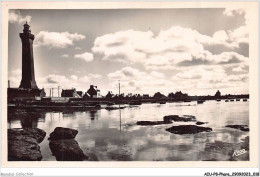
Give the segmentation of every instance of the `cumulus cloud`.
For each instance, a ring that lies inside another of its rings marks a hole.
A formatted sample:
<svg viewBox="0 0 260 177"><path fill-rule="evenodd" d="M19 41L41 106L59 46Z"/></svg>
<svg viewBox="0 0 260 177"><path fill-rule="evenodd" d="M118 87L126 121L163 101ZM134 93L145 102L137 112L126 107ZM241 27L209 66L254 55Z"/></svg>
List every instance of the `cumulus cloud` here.
<svg viewBox="0 0 260 177"><path fill-rule="evenodd" d="M67 54L63 54L62 57L64 58L68 58L70 56Z"/></svg>
<svg viewBox="0 0 260 177"><path fill-rule="evenodd" d="M81 48L79 47L75 47L75 50L81 50Z"/></svg>
<svg viewBox="0 0 260 177"><path fill-rule="evenodd" d="M31 16L27 15L28 16L22 16L19 11L10 10L9 13L9 22L12 23L17 23L21 24L26 22L27 20L28 24L31 20Z"/></svg>
<svg viewBox="0 0 260 177"><path fill-rule="evenodd" d="M212 83L221 82L223 78L226 78L227 76L223 67L219 66L209 67L208 65L207 67L203 66L197 66L199 67L194 67L184 71L180 72L174 76L173 76L172 80L176 80L174 81L185 79L194 79L202 81L207 81Z"/></svg>
<svg viewBox="0 0 260 177"><path fill-rule="evenodd" d="M52 75L48 75L48 76L43 79L45 79L47 83L52 84L57 84L64 83L69 81L66 77L61 75L51 74Z"/></svg>
<svg viewBox="0 0 260 177"><path fill-rule="evenodd" d="M244 15L245 13L245 8L239 7L227 7L223 12L223 14L227 16L232 16L230 17L237 15Z"/></svg>
<svg viewBox="0 0 260 177"><path fill-rule="evenodd" d="M229 32L229 37L231 41L234 41L233 44L234 45L238 46L239 44L244 43L248 44L249 42L249 31L248 26L242 26L238 27L238 28L234 30Z"/></svg>
<svg viewBox="0 0 260 177"><path fill-rule="evenodd" d="M102 78L102 76L97 74L90 73L88 74L80 77L76 75L65 76L63 75L55 74L51 74L44 77L39 77L41 78L36 79L37 84L39 88L44 88L47 95L49 95L49 91L53 88L53 95L56 96L58 95L58 87L60 88L59 93L60 95L61 93L61 89L67 89L76 88L78 92L79 91L87 91L89 87L89 85L93 84L94 81L98 78Z"/></svg>
<svg viewBox="0 0 260 177"><path fill-rule="evenodd" d="M248 73L248 71L249 67L247 63L241 63L243 64L235 65L236 66L232 67L232 71L237 72L244 72Z"/></svg>
<svg viewBox="0 0 260 177"><path fill-rule="evenodd" d="M121 87L121 91L125 93L147 93L151 95L158 91L164 94L167 94L171 92L180 91L186 92L190 94L195 94L199 93L208 94L214 94L217 89L242 88L241 87L248 85L248 73L240 74L227 74L226 70L224 66L218 65L220 66L198 66L192 67L186 70L181 70L176 73L170 80L162 73L155 71L149 73L130 67L125 67L119 70L112 73L108 74L108 77L112 83L111 86L114 90L118 89L118 81L120 80Z"/></svg>
<svg viewBox="0 0 260 177"><path fill-rule="evenodd" d="M71 77L70 77L73 81L77 81L78 79L79 78L75 75L71 75Z"/></svg>
<svg viewBox="0 0 260 177"><path fill-rule="evenodd" d="M88 77L92 80L93 79L101 79L102 77L102 76L98 74L94 74L90 73L89 75L88 73Z"/></svg>
<svg viewBox="0 0 260 177"><path fill-rule="evenodd" d="M239 15L240 15L244 16L245 22L245 24L232 31L229 31L229 40L233 42L233 46L234 45L237 47L240 43L244 43L248 44L249 42L249 29L248 24L250 19L249 18L248 13L248 9L241 7L227 7L223 12L223 14L227 16L232 17Z"/></svg>
<svg viewBox="0 0 260 177"><path fill-rule="evenodd" d="M22 73L21 69L17 69L12 71L11 71L8 76L8 80L10 81L10 86L13 87L19 87L21 81Z"/></svg>
<svg viewBox="0 0 260 177"><path fill-rule="evenodd" d="M173 88L173 84L170 80L164 79L164 74L159 72L151 72L150 74L131 67L125 67L120 70L108 74L108 78L112 81L111 88L116 89L117 89L118 85L118 80L120 80L120 83L122 92L127 93L147 93L152 94L158 91L160 91L164 93L171 92L169 91Z"/></svg>
<svg viewBox="0 0 260 177"><path fill-rule="evenodd" d="M228 74L223 66L195 66L197 67L189 68L191 69L181 71L172 77L172 81L178 85L184 86L186 90L194 90L195 87L197 90L206 89L212 90L216 89L227 88L231 88L242 87L240 86L244 84L244 85L248 84L248 74L239 74L233 75Z"/></svg>
<svg viewBox="0 0 260 177"><path fill-rule="evenodd" d="M78 54L74 55L75 58L81 59L87 62L90 62L94 60L94 57L92 53L84 52L86 53Z"/></svg>
<svg viewBox="0 0 260 177"><path fill-rule="evenodd" d="M239 44L248 42L248 36L246 33L246 29L242 28L231 31L218 31L211 36L204 35L195 30L178 26L174 26L169 29L160 31L158 35L156 36L150 31L145 32L132 30L122 31L98 37L95 41L92 49L93 53L103 55L102 60L118 61L122 61L130 63L142 63L146 69L174 69L178 66L212 64L227 63L236 61L241 62L242 56L234 52L224 52L214 56L212 53L205 49L205 46L223 45L231 49L239 47Z"/></svg>
<svg viewBox="0 0 260 177"><path fill-rule="evenodd" d="M161 78L161 79L165 78L165 77L164 73L162 73L155 71L153 71L149 74L152 74L150 75L156 78Z"/></svg>
<svg viewBox="0 0 260 177"><path fill-rule="evenodd" d="M35 44L37 46L47 46L51 48L66 48L66 47L74 45L75 40L76 41L79 41L85 39L85 36L81 34L76 33L62 32L55 32L41 31L36 35Z"/></svg>

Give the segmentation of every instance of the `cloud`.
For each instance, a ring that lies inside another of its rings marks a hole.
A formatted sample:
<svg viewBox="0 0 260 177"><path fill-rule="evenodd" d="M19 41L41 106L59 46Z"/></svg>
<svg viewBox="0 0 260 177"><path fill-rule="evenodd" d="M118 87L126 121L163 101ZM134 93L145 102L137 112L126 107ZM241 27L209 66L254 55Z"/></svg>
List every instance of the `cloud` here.
<svg viewBox="0 0 260 177"><path fill-rule="evenodd" d="M76 33L62 32L55 32L41 31L36 35L35 44L37 46L47 46L50 48L66 48L66 47L74 45L75 40L76 41L79 41L85 39L85 36L81 34Z"/></svg>
<svg viewBox="0 0 260 177"><path fill-rule="evenodd" d="M239 92L247 87L248 83L248 73L240 74L229 74L224 66L221 65L217 66L195 66L185 70L179 70L172 78L168 78L162 73L155 71L149 73L130 67L125 67L117 71L108 74L108 77L111 82L110 88L115 92L118 88L118 83L120 79L121 91L124 93L147 93L151 95L158 91L166 95L171 92L181 91L194 95L204 93L201 95L210 94L214 94L217 89L226 90L231 88L235 89Z"/></svg>
<svg viewBox="0 0 260 177"><path fill-rule="evenodd" d="M249 64L243 63L242 64L236 65L232 68L232 71L235 72L244 72L248 73L249 66L247 65Z"/></svg>
<svg viewBox="0 0 260 177"><path fill-rule="evenodd" d="M77 81L78 79L79 78L75 75L71 75L71 77L70 77L73 81Z"/></svg>
<svg viewBox="0 0 260 177"><path fill-rule="evenodd" d="M62 57L64 58L68 58L70 56L67 54L63 54Z"/></svg>
<svg viewBox="0 0 260 177"><path fill-rule="evenodd" d="M243 15L247 12L245 12L245 8L239 7L227 7L223 12L224 15L232 17L238 15Z"/></svg>
<svg viewBox="0 0 260 177"><path fill-rule="evenodd" d="M49 75L48 76L43 79L45 79L47 83L52 84L57 84L64 83L68 82L68 80L65 76L53 74Z"/></svg>
<svg viewBox="0 0 260 177"><path fill-rule="evenodd" d="M195 30L178 26L174 26L169 29L160 31L156 37L151 31L144 32L140 31L128 30L104 35L96 38L92 50L94 54L101 54L103 60L116 61L114 62L122 61L130 63L142 63L146 69L156 70L159 69L176 69L176 66L205 65L228 64L231 62L241 62L242 56L234 52L223 52L217 55L214 55L204 48L207 46L216 46L222 45L231 49L239 47L239 44L248 42L247 30L244 28L227 31L222 30L216 32L211 36L204 35Z"/></svg>
<svg viewBox="0 0 260 177"><path fill-rule="evenodd" d="M225 72L224 67L220 66L208 67L210 66L196 66L198 67L194 67L187 70L182 71L178 73L174 76L173 75L172 80L176 81L180 80L185 79L199 80L200 82L205 81L214 83L219 82L221 82L225 77L226 79L227 75Z"/></svg>
<svg viewBox="0 0 260 177"><path fill-rule="evenodd" d="M173 83L171 81L164 79L164 74L159 72L151 72L150 74L131 67L125 67L120 70L108 74L108 78L110 79L112 83L111 86L111 90L113 87L114 90L118 89L118 83L120 79L120 81L121 91L125 93L146 93L153 94L158 91L165 93L169 92L173 87Z"/></svg>
<svg viewBox="0 0 260 177"><path fill-rule="evenodd" d="M26 22L27 20L28 24L31 20L31 16L27 15L28 16L22 16L19 11L10 10L9 13L9 22L12 23L17 23L21 24Z"/></svg>
<svg viewBox="0 0 260 177"><path fill-rule="evenodd" d="M196 91L200 91L200 93L204 93L201 90L206 89L212 90L217 89L236 88L244 88L242 87L248 85L248 74L239 74L233 75L228 74L223 66L198 66L181 71L172 77L172 81L177 85L180 85L181 87L184 86L184 89L189 90L194 90L194 87Z"/></svg>
<svg viewBox="0 0 260 177"><path fill-rule="evenodd" d="M242 26L238 27L238 28L234 30L229 32L229 37L231 41L235 41L233 43L237 45L235 46L237 46L242 43L244 43L248 44L249 42L249 31L248 26Z"/></svg>
<svg viewBox="0 0 260 177"><path fill-rule="evenodd" d="M154 76L153 77L162 79L165 78L165 75L162 73L156 71L152 71L150 74L152 75L150 76Z"/></svg>
<svg viewBox="0 0 260 177"><path fill-rule="evenodd" d="M75 47L75 50L81 50L81 48L79 47Z"/></svg>
<svg viewBox="0 0 260 177"><path fill-rule="evenodd" d="M81 59L87 62L90 62L94 60L94 57L92 53L84 52L86 53L78 54L74 55L75 58Z"/></svg>
<svg viewBox="0 0 260 177"><path fill-rule="evenodd" d="M58 85L60 89L59 95L61 93L61 89L67 89L76 88L78 92L79 91L86 91L89 89L89 85L93 84L94 81L98 78L102 78L102 76L98 74L90 73L88 74L80 77L76 75L64 76L65 75L54 74L50 74L46 76L36 79L37 84L39 88L44 88L48 96L51 88L53 88L54 96L57 96L58 94Z"/></svg>
<svg viewBox="0 0 260 177"><path fill-rule="evenodd" d="M94 74L90 73L89 75L88 73L88 77L92 80L93 79L101 79L102 77L102 76L98 74Z"/></svg>
<svg viewBox="0 0 260 177"><path fill-rule="evenodd" d="M234 44L236 47L240 45L238 44L244 43L248 44L249 42L249 29L248 25L249 21L248 9L241 7L227 7L223 12L223 14L227 16L232 17L239 15L241 15L244 17L245 21L245 25L243 25L232 31L229 31L229 40L233 42L233 46Z"/></svg>
<svg viewBox="0 0 260 177"><path fill-rule="evenodd" d="M22 73L21 69L18 69L11 71L9 75L8 74L8 79L10 82L10 86L13 87L19 87L21 81Z"/></svg>

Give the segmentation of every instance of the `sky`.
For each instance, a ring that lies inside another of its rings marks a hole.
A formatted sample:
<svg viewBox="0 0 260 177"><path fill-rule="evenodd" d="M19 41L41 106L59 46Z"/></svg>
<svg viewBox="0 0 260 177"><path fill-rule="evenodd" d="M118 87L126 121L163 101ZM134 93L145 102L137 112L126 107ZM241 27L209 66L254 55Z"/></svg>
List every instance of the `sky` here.
<svg viewBox="0 0 260 177"><path fill-rule="evenodd" d="M90 85L96 85L100 90L102 95L106 95L108 91L118 94L118 84L120 80L121 93L127 93L153 94L158 91L166 95L171 92L181 91L190 95L214 95L218 89L223 94L249 94L249 40L248 19L246 10L241 8L237 9L231 8L188 8L186 9L78 9L69 10L65 9L55 10L9 10L8 43L8 78L12 87L19 87L21 79L22 57L22 45L18 34L22 32L26 20L31 27L31 31L35 36L33 47L36 82L39 88L44 88L48 96L50 88L54 88L54 95L57 96L57 87L64 89L76 88L77 90L86 92Z"/></svg>

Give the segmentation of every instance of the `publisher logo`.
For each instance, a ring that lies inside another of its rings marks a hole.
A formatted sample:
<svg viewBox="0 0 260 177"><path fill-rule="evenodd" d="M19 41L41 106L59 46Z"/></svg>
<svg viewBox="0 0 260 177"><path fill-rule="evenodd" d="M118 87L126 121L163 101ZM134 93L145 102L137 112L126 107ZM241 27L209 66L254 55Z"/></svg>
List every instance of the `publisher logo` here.
<svg viewBox="0 0 260 177"><path fill-rule="evenodd" d="M239 156L248 152L244 149L240 150L235 150L232 156Z"/></svg>

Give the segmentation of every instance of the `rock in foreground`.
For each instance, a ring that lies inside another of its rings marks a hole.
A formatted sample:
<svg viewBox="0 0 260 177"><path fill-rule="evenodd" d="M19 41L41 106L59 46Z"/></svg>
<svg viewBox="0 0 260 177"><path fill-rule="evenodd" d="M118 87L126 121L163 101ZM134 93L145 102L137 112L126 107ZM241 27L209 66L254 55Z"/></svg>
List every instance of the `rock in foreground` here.
<svg viewBox="0 0 260 177"><path fill-rule="evenodd" d="M170 115L168 116L164 116L163 120L166 122L173 122L171 121L180 122L192 122L196 121L196 117L194 116L188 115L184 115L181 117L178 115Z"/></svg>
<svg viewBox="0 0 260 177"><path fill-rule="evenodd" d="M241 130L242 131L249 131L249 129L248 125L227 125L226 127L237 129Z"/></svg>
<svg viewBox="0 0 260 177"><path fill-rule="evenodd" d="M78 131L73 129L60 127L56 127L54 131L50 134L49 140L53 140L66 139L74 139L76 136L78 132Z"/></svg>
<svg viewBox="0 0 260 177"><path fill-rule="evenodd" d="M41 152L38 143L42 142L46 135L46 132L40 129L36 128L25 128L23 129L8 129L8 160L11 161L40 161L42 158Z"/></svg>
<svg viewBox="0 0 260 177"><path fill-rule="evenodd" d="M60 127L56 127L54 131L50 135L49 140L51 140L49 144L51 150L53 154L56 158L56 160L61 161L82 161L87 159L87 158L80 147L78 143L74 138L75 138L78 132L78 131L73 129Z"/></svg>
<svg viewBox="0 0 260 177"><path fill-rule="evenodd" d="M208 127L202 127L194 125L182 125L178 126L173 126L167 129L166 130L166 131L176 134L193 134L203 132L208 132L212 131L212 129Z"/></svg>
<svg viewBox="0 0 260 177"><path fill-rule="evenodd" d="M78 142L74 139L64 139L62 140L54 140L50 141L49 145L52 152L58 161L82 161L86 159L87 159L82 150L79 146Z"/></svg>

